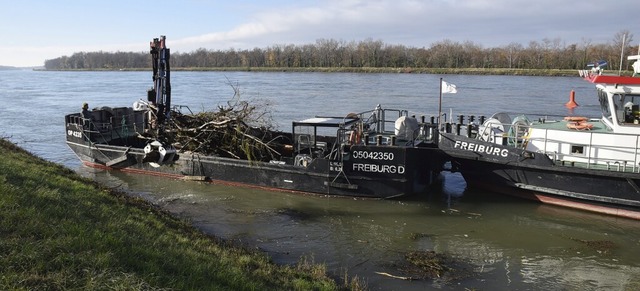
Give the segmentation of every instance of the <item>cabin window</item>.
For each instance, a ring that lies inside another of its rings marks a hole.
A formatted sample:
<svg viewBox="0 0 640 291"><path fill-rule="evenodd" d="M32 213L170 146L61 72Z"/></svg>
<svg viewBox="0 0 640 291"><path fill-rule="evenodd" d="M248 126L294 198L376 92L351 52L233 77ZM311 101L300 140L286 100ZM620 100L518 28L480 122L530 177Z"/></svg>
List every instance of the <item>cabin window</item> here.
<svg viewBox="0 0 640 291"><path fill-rule="evenodd" d="M582 145L571 145L571 153L573 154L584 155L584 146Z"/></svg>
<svg viewBox="0 0 640 291"><path fill-rule="evenodd" d="M614 94L613 97L614 105L618 119L619 123L629 123L640 124L640 95L626 94Z"/></svg>
<svg viewBox="0 0 640 291"><path fill-rule="evenodd" d="M598 89L598 95L602 113L604 118L611 120L612 118L609 106L607 97L607 93L603 90L602 89Z"/></svg>

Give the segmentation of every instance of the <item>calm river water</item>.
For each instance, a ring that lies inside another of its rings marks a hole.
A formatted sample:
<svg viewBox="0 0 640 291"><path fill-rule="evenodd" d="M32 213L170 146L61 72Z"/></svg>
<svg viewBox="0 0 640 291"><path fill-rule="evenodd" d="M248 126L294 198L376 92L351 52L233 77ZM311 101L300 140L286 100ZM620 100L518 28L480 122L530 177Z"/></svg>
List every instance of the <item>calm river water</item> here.
<svg viewBox="0 0 640 291"><path fill-rule="evenodd" d="M265 251L278 263L295 264L303 255L325 264L334 276L357 276L365 281L371 290L479 289L490 290L627 290L640 289L640 222L553 207L494 194L467 190L463 179L457 174L443 173L443 185L425 196L383 201L340 198L264 191L248 188L237 188L94 170L83 167L65 143L63 118L66 113L77 112L84 101L91 106L130 106L135 100L146 98L146 91L151 85L151 72L68 72L0 71L0 123L0 134L41 157L64 165L110 186L127 190L190 220L206 232ZM234 96L231 84L240 87L244 100L261 99L272 103L272 117L281 130L289 130L291 121L319 115L340 115L372 109L378 104L390 108L407 108L415 115L437 116L439 75L390 74L222 72L173 72L172 76L173 104L187 105L194 111L213 110ZM598 116L599 108L592 85L575 77L540 77L444 75L445 80L457 85L459 93L444 95L443 112L453 110L454 114L483 114L489 116L496 111L523 112L563 116L569 114L564 105L571 89L576 91L579 115ZM461 274L473 274L448 279L404 281L376 274L380 272L398 275L405 252L431 250L448 255L461 262Z"/></svg>

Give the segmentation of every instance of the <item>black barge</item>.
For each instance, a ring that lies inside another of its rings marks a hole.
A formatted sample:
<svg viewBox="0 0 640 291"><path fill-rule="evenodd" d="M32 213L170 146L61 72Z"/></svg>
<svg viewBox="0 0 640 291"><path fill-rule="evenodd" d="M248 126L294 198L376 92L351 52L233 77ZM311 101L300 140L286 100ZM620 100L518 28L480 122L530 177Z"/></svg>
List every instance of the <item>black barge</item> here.
<svg viewBox="0 0 640 291"><path fill-rule="evenodd" d="M163 36L151 43L154 88L148 92L148 100L135 102L133 107L101 108L65 115L66 142L85 166L112 170L235 185L241 185L270 189L345 196L383 198L389 198L424 192L435 182L444 162L444 158L436 144L438 132L435 123L409 116L408 111L382 108L379 104L372 110L343 116L315 117L293 122L291 132L269 131L270 140L264 142L273 144L273 158L266 160L244 159L206 154L188 150L179 144L171 143L166 137L167 131L165 125L175 117L179 107L171 106L171 94L169 60L169 52Z"/></svg>

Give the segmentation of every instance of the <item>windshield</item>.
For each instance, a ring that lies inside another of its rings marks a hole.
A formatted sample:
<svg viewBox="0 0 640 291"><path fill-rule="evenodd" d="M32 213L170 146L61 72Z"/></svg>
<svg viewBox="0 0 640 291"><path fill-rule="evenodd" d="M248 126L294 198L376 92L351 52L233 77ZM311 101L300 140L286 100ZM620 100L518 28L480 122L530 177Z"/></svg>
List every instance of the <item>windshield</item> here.
<svg viewBox="0 0 640 291"><path fill-rule="evenodd" d="M611 114L609 106L607 99L607 93L603 90L599 88L598 89L597 91L599 100L601 107L602 113L604 118L609 120L610 122L612 119Z"/></svg>
<svg viewBox="0 0 640 291"><path fill-rule="evenodd" d="M616 111L617 119L620 124L640 124L640 95L630 94L614 94L613 97L614 107Z"/></svg>

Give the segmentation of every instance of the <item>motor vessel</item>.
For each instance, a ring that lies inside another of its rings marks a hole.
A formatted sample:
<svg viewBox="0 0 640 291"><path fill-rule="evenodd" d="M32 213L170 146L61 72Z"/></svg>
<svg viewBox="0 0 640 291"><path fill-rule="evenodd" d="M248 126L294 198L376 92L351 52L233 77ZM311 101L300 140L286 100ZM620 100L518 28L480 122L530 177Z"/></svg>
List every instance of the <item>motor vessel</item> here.
<svg viewBox="0 0 640 291"><path fill-rule="evenodd" d="M580 70L580 76L595 85L595 95L601 106L601 116L590 117L574 116L550 118L546 116L528 116L524 114L497 113L487 119L482 117L476 122L464 122L461 117L457 123L443 124L438 147L451 159L453 169L461 172L468 186L519 196L546 203L636 219L640 219L640 76L640 63L635 62L633 76L608 75L596 66L592 70ZM630 56L629 60L639 60L640 56Z"/></svg>

